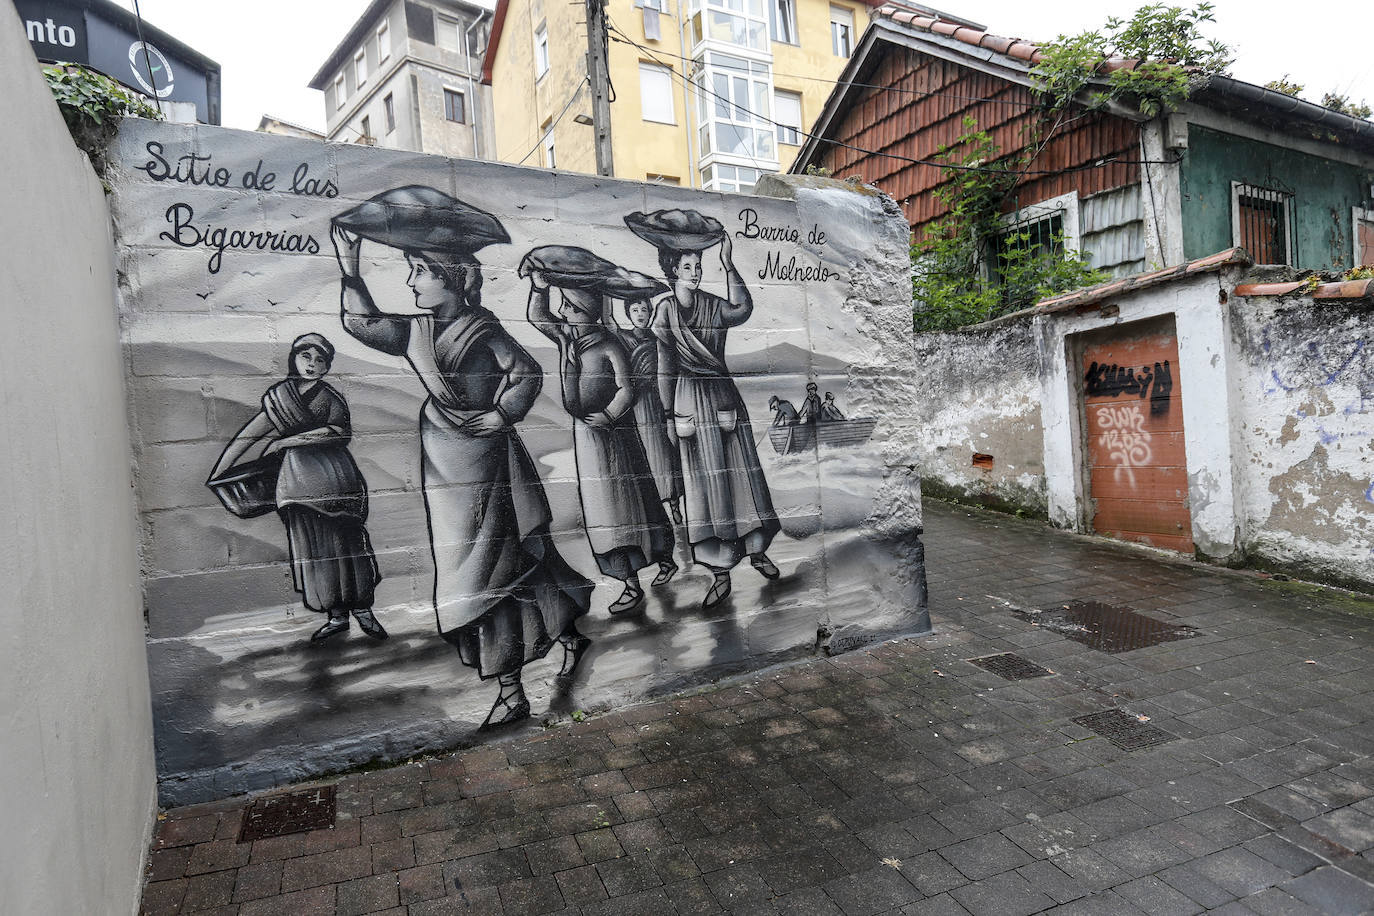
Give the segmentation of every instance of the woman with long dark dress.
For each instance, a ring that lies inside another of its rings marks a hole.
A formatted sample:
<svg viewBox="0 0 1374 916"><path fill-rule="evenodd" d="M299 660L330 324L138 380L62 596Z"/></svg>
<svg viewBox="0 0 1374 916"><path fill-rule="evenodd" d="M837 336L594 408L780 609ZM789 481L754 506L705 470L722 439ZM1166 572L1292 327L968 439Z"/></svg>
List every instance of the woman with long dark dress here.
<svg viewBox="0 0 1374 916"><path fill-rule="evenodd" d="M274 495L278 511L286 527L294 587L309 610L328 614L328 619L310 638L317 642L348 629L350 610L365 634L382 641L388 635L373 613L374 588L380 577L366 528L368 501L365 481L346 447L352 434L346 400L323 379L330 369L336 350L324 336L313 333L296 338L290 352L288 377L264 393L261 410L243 426L221 455L212 474L212 480L232 468L251 450L260 445L262 455L282 454Z"/></svg>
<svg viewBox="0 0 1374 916"><path fill-rule="evenodd" d="M487 226L487 238L506 239L495 218L431 188L401 188L384 194L335 219L332 235L342 275L342 322L351 335L374 349L406 359L428 393L419 418L422 459L422 485L435 570L434 603L439 634L456 647L462 663L477 669L481 679L497 679L500 691L482 727L487 728L526 719L531 711L521 680L523 665L546 655L556 642L565 650L560 676L570 677L590 642L574 625L587 611L593 584L565 563L550 537L551 511L533 463L515 426L531 410L542 383L542 368L481 303L482 270L473 252L485 242L477 230ZM360 236L344 227L377 226L376 240L403 248L410 271L407 283L422 314L410 316L379 311L360 273ZM443 248L421 248L408 240L421 238L445 243Z"/></svg>
<svg viewBox="0 0 1374 916"><path fill-rule="evenodd" d="M657 302L653 329L659 340L659 373L661 401L672 408L667 432L679 445L684 484L688 535L695 561L711 569L715 576L702 604L707 609L724 600L732 590L730 572L746 555L754 569L770 580L781 574L765 552L781 528L759 460L746 408L732 379L724 355L727 331L746 322L753 312L752 299L733 261L730 235L716 231L709 244L720 244L720 259L726 275L726 299L701 290L702 246L689 250L658 241L658 261L672 290ZM693 211L668 212L705 224L705 218ZM632 230L643 225L644 213L626 219ZM664 231L655 237L671 240L671 233Z"/></svg>
<svg viewBox="0 0 1374 916"><path fill-rule="evenodd" d="M600 322L603 296L593 289L562 288L558 318L550 305L550 282L541 270L531 272L531 288L527 314L529 321L559 347L560 373L563 405L572 418L574 448L584 526L600 572L625 584L621 595L607 607L610 614L622 614L638 609L646 598L638 576L639 570L656 563L660 569L652 585L666 584L679 569L672 558L673 532L659 497L633 412L635 392L630 376L630 358L621 341Z"/></svg>
<svg viewBox="0 0 1374 916"><path fill-rule="evenodd" d="M630 328L621 328L617 323L612 305L614 297L604 296L602 324L618 336L628 351L630 366L629 377L633 386L635 422L649 463L660 500L669 508L674 522L680 524L684 521L679 506L683 493L682 469L677 447L668 437L667 416L658 385L658 339L651 328L654 311L654 305L644 298L624 301L624 309Z"/></svg>

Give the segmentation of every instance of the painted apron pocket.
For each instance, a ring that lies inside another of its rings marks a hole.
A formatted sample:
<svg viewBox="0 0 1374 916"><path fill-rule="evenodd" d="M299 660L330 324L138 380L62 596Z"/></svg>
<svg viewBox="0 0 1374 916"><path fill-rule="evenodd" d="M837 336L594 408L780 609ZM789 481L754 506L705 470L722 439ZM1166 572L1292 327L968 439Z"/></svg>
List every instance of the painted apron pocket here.
<svg viewBox="0 0 1374 916"><path fill-rule="evenodd" d="M696 424L694 415L686 415L674 414L674 422L676 431L678 438L690 438L696 433Z"/></svg>
<svg viewBox="0 0 1374 916"><path fill-rule="evenodd" d="M737 425L738 415L737 410L733 409L720 409L716 411L718 424L723 433L730 433L734 431Z"/></svg>

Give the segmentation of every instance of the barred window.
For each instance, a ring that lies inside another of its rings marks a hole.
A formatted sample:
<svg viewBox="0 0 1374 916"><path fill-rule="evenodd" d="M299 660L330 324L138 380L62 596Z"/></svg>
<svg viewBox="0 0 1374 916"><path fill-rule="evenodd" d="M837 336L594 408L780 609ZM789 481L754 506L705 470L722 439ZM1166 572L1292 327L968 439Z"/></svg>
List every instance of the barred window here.
<svg viewBox="0 0 1374 916"><path fill-rule="evenodd" d="M1239 182L1232 182L1232 214L1233 244L1245 248L1258 264L1293 264L1291 234L1293 194L1287 191Z"/></svg>

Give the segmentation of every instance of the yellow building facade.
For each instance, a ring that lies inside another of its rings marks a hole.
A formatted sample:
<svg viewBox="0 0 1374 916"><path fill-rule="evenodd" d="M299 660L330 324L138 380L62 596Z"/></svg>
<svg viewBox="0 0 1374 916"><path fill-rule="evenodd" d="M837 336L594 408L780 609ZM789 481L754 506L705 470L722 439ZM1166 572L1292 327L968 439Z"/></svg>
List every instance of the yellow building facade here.
<svg viewBox="0 0 1374 916"><path fill-rule="evenodd" d="M608 64L613 91L610 125L615 176L723 191L749 191L760 174L786 170L797 155L806 129L819 112L868 21L870 5L857 0L607 0ZM596 171L587 60L586 10L584 4L562 0L499 0L484 66L484 81L492 85L495 158L502 161L591 173Z"/></svg>

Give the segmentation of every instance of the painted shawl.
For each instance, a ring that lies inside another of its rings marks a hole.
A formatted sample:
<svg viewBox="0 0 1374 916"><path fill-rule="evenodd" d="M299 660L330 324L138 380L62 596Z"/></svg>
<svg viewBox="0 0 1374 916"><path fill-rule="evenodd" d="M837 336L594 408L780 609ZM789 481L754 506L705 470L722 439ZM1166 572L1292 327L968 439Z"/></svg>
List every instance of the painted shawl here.
<svg viewBox="0 0 1374 916"><path fill-rule="evenodd" d="M302 393L297 379L287 379L268 390L263 396L262 407L279 439L327 426L340 430L341 436L318 443L287 448L282 451L282 465L277 479L276 506L298 505L326 515L350 517L362 521L367 517L367 490L362 477L346 446L352 432L347 405L342 396L327 383L319 381Z"/></svg>

